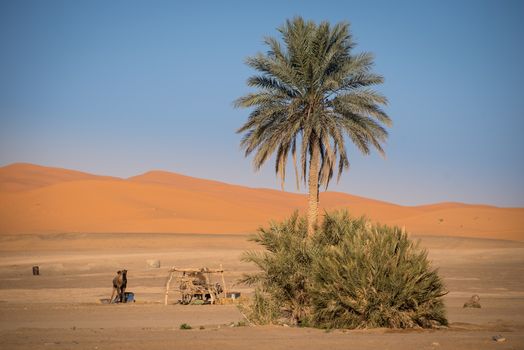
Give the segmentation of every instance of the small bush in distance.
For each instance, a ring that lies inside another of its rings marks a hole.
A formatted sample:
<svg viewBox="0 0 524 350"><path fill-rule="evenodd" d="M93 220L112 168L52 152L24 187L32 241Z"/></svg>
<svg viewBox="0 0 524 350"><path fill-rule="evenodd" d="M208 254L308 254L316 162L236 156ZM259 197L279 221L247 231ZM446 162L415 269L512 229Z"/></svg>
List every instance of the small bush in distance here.
<svg viewBox="0 0 524 350"><path fill-rule="evenodd" d="M190 324L184 323L182 324L181 324L179 328L182 330L189 330L193 328L189 325Z"/></svg>

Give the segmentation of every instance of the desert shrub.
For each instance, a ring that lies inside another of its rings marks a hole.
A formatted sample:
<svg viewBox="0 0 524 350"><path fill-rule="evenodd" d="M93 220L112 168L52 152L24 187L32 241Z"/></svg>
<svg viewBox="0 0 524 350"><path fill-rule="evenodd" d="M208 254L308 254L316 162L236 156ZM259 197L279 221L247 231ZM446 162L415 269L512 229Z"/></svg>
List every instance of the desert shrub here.
<svg viewBox="0 0 524 350"><path fill-rule="evenodd" d="M257 287L252 298L242 303L237 305L240 311L252 324L263 325L275 323L280 316L280 307L269 293L263 292L261 288Z"/></svg>
<svg viewBox="0 0 524 350"><path fill-rule="evenodd" d="M181 324L179 328L182 330L189 330L193 328L189 325L190 324L184 323L182 324Z"/></svg>
<svg viewBox="0 0 524 350"><path fill-rule="evenodd" d="M266 251L245 253L244 260L257 264L260 272L245 276L243 282L257 287L249 316L254 323L290 322L299 325L310 325L323 328L344 328L389 327L395 328L428 327L447 324L442 297L446 292L436 269L432 269L427 258L427 253L410 240L405 232L397 228L372 224L363 218L353 219L345 211L327 214L312 239L307 239L307 220L295 214L282 223L272 223L268 229L261 228L253 240L264 247Z"/></svg>
<svg viewBox="0 0 524 350"><path fill-rule="evenodd" d="M314 244L321 246L321 253L317 255L312 267L312 276L313 284L311 291L314 324L323 328L353 328L376 327L406 328L419 327L430 328L434 326L447 324L443 302L441 298L445 293L443 284L436 270L430 267L426 251L421 249L399 228L371 224L362 219L351 219L345 211L332 214L327 214L321 227L314 239Z"/></svg>
<svg viewBox="0 0 524 350"><path fill-rule="evenodd" d="M258 273L245 276L242 282L257 286L252 306L252 322L260 324L275 323L280 317L288 320L285 322L301 325L305 324L310 315L311 300L309 291L312 260L311 255L313 251L306 239L307 229L307 223L305 219L300 217L296 213L287 220L281 223L272 223L268 229L261 228L252 240L263 246L267 250L263 252L253 251L245 253L243 260L255 263L260 270Z"/></svg>

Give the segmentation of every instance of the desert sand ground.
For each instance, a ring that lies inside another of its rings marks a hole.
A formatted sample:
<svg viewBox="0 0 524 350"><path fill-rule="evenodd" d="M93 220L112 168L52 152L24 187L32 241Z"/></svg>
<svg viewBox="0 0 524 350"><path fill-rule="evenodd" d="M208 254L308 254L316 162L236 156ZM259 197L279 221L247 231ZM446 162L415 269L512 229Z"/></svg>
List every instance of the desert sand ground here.
<svg viewBox="0 0 524 350"><path fill-rule="evenodd" d="M449 294L445 297L450 327L444 330L416 330L396 331L384 329L325 332L321 330L278 326L232 326L245 320L235 305L163 305L164 285L169 267L216 267L221 263L226 270L226 282L229 289L248 295L251 289L234 283L242 274L253 270L253 266L242 262L239 258L246 249L258 249L242 235L148 234L84 234L0 235L0 349L321 349L524 349L524 243L504 240L423 236L420 244L429 250L429 256L444 278ZM128 268L128 290L135 293L136 304L100 304L99 299L110 297L112 279L116 270ZM463 309L462 304L474 293L480 296L482 309ZM162 266L158 269L146 267L146 259L160 259ZM34 264L40 266L41 276L32 276L31 268ZM181 323L191 324L192 330L179 330ZM505 342L492 341L494 335L503 335ZM177 298L173 294L169 302L174 303Z"/></svg>

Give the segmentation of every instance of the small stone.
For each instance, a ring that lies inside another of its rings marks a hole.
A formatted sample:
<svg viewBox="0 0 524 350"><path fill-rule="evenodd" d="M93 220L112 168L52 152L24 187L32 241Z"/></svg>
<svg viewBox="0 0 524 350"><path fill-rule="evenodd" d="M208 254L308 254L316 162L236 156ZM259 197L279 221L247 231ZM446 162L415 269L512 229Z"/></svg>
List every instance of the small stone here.
<svg viewBox="0 0 524 350"><path fill-rule="evenodd" d="M497 336L493 336L492 339L497 342L505 342L506 340L506 338L500 335L495 335Z"/></svg>
<svg viewBox="0 0 524 350"><path fill-rule="evenodd" d="M475 294L463 305L463 308L481 308L480 302L480 298L479 296Z"/></svg>
<svg viewBox="0 0 524 350"><path fill-rule="evenodd" d="M441 345L437 342L433 342L431 345L437 347Z"/></svg>
<svg viewBox="0 0 524 350"><path fill-rule="evenodd" d="M149 259L151 260L146 260L146 263L148 267L153 268L160 268L160 260L154 259Z"/></svg>

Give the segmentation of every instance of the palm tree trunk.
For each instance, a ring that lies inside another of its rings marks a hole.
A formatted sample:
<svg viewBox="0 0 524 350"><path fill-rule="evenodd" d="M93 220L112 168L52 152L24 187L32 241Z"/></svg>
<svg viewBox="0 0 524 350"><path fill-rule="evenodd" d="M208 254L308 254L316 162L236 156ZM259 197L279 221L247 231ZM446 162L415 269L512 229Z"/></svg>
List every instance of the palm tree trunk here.
<svg viewBox="0 0 524 350"><path fill-rule="evenodd" d="M308 206L308 217L307 215L308 223L308 237L312 237L315 231L317 225L318 215L319 189L319 173L320 151L318 142L313 142L311 146L311 154L309 172L309 180L308 187L309 185Z"/></svg>

